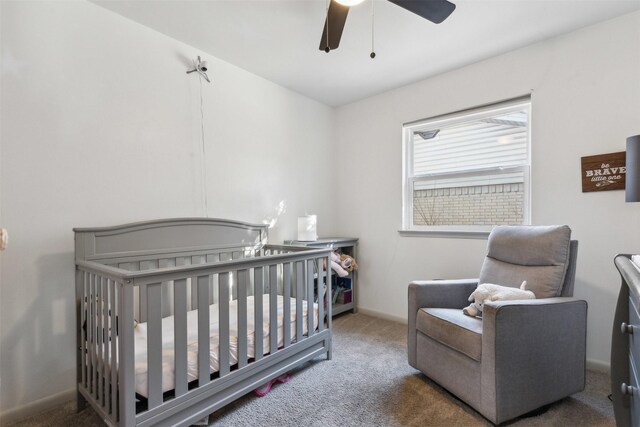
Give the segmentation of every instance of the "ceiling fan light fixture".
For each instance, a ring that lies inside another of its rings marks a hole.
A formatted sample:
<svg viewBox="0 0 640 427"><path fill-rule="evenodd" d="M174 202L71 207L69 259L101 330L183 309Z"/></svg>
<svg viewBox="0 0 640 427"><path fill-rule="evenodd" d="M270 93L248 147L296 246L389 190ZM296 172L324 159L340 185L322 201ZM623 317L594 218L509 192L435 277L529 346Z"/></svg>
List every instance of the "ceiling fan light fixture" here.
<svg viewBox="0 0 640 427"><path fill-rule="evenodd" d="M335 0L336 2L345 6L349 6L349 7L357 5L363 2L365 0Z"/></svg>
<svg viewBox="0 0 640 427"><path fill-rule="evenodd" d="M320 42L319 49L328 52L339 47L340 41L349 11L352 6L362 3L365 0L328 0L327 7L327 13ZM445 20L455 9L456 5L448 0L388 0L388 1L433 23L439 24ZM372 0L372 28L373 26L373 8L374 1ZM372 48L372 53L371 58L375 58L375 52Z"/></svg>

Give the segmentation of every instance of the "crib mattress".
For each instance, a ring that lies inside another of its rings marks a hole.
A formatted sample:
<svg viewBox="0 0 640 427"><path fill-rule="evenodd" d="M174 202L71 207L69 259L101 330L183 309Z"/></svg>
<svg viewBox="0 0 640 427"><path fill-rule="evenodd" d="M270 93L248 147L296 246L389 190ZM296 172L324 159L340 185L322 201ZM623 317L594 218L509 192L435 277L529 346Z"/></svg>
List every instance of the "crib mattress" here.
<svg viewBox="0 0 640 427"><path fill-rule="evenodd" d="M174 316L162 319L162 385L163 393L175 389L174 336ZM147 323L136 324L134 337L135 347L135 392L144 397L148 397L147 370ZM198 311L194 310L187 313L187 374L189 382L198 379ZM210 332L210 373L218 372L219 367L219 311L218 304L213 304L209 306ZM232 300L229 305L230 352L229 356L231 365L237 363L238 357L238 327L237 300ZM255 346L254 297L247 297L247 354L249 358L255 357ZM265 354L270 353L270 304L269 295L265 294L263 298L263 349ZM282 347L284 343L284 300L282 296L277 296L277 339L278 347ZM291 298L290 310L291 328L291 338L296 340L296 300ZM307 317L307 302L303 300L303 335L308 333ZM314 331L318 326L318 305L313 303L314 317Z"/></svg>

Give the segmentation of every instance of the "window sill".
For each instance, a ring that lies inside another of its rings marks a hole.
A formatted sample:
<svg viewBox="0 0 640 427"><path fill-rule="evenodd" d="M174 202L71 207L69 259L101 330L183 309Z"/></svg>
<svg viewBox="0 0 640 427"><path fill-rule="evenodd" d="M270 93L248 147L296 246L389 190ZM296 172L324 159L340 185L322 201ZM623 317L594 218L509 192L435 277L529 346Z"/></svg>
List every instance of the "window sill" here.
<svg viewBox="0 0 640 427"><path fill-rule="evenodd" d="M444 238L476 239L487 239L491 231L455 231L451 230L449 231L441 230L443 231L427 230L398 230L398 232L401 236L408 237Z"/></svg>

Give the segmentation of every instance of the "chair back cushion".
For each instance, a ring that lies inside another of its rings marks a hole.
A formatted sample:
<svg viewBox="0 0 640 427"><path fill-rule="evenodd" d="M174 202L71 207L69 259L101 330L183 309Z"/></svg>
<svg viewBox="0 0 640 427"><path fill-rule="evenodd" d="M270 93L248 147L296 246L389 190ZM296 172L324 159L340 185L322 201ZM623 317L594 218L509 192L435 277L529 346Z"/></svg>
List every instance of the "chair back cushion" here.
<svg viewBox="0 0 640 427"><path fill-rule="evenodd" d="M546 298L560 296L570 258L570 243L571 231L569 227L565 225L560 226L498 226L493 229L489 237L487 254L479 276L479 283L492 283L505 286L519 287L523 281L527 280L527 289L533 291L537 298Z"/></svg>

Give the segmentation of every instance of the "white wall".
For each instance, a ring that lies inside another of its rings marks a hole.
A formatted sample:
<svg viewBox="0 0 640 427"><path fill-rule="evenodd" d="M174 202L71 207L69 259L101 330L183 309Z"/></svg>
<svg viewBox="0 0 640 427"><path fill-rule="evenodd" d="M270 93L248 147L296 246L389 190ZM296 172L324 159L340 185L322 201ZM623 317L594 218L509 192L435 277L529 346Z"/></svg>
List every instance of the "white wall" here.
<svg viewBox="0 0 640 427"><path fill-rule="evenodd" d="M0 130L0 218L11 234L10 248L0 255L0 415L8 418L34 402L54 403L75 388L72 227L106 225L154 218L203 215L200 132L200 95L198 77L184 74L191 58L202 53L209 61L214 84L203 86L210 216L256 221L276 215L276 206L283 200L287 209L270 233L275 242L295 236L295 218L306 211L320 215L320 233L360 236L360 307L392 317L406 318L406 285L413 278L476 277L487 242L480 240L399 237L401 222L401 127L403 123L533 92L533 220L535 224L568 223L581 243L575 295L590 301L588 356L593 362L608 363L610 329L619 281L611 259L616 252L640 252L640 204L625 204L622 191L582 194L580 187L580 156L624 150L625 137L640 133L640 49L640 13L628 15L340 108L335 119L333 110L87 2L4 2L0 5L2 60ZM331 175L336 175L348 191L331 193ZM338 135L341 156L331 155L334 135Z"/></svg>
<svg viewBox="0 0 640 427"><path fill-rule="evenodd" d="M640 13L635 13L546 41L342 107L337 110L336 129L342 155L337 169L338 177L350 190L339 197L339 232L360 237L359 305L363 310L406 320L408 282L413 279L477 277L485 251L486 240L402 237L396 232L401 228L402 152L401 129L403 123L532 93L532 220L534 224L569 224L580 243L575 295L589 302L587 359L597 364L608 365L613 313L620 281L612 260L615 253L640 252L640 203L625 204L623 191L581 194L580 157L624 150L626 137L640 133Z"/></svg>
<svg viewBox="0 0 640 427"><path fill-rule="evenodd" d="M75 384L75 333L73 239L72 227L110 225L147 219L204 215L201 193L200 87L198 77L184 73L198 53L208 59L213 85L203 84L209 216L257 222L275 216L278 203L285 202L286 210L270 233L273 241L296 237L296 217L306 212L319 214L319 233L333 232L333 212L325 203L331 199L329 168L334 125L334 110L87 2L1 2L2 69L0 195L2 225L10 230L10 248L1 254L0 325L0 414L10 417L32 402L51 403L69 395Z"/></svg>

